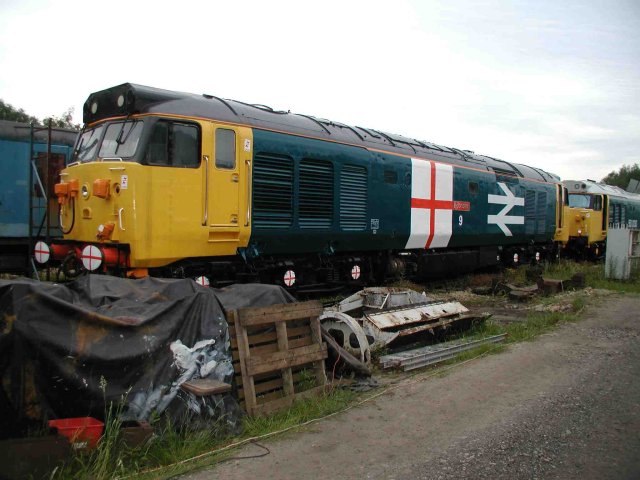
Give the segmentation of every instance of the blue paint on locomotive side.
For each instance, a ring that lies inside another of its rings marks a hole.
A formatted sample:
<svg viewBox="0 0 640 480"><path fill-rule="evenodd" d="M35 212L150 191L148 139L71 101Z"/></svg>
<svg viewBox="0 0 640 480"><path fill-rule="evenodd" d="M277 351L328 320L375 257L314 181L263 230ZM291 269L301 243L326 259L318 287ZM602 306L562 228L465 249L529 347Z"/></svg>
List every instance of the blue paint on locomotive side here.
<svg viewBox="0 0 640 480"><path fill-rule="evenodd" d="M552 242L556 231L556 186L553 184L534 182L522 178L518 179L495 175L483 183L486 189L480 197L486 202L488 212L479 219L485 222L481 241L483 245L524 245L532 243L543 243Z"/></svg>
<svg viewBox="0 0 640 480"><path fill-rule="evenodd" d="M406 169L406 159L387 155L376 155L363 148L254 129L253 210L252 234L247 252L257 252L261 254L292 254L310 252L337 253L347 251L366 251L402 248L408 235L408 210L409 188L402 183L384 183L384 171L395 172L400 180ZM277 177L291 179L291 189L286 188L286 179L279 189ZM313 178L319 167L326 168L327 176ZM273 213L271 222L267 215L270 205ZM326 191L327 197L323 199L320 191ZM314 199L319 205L314 213ZM328 202L323 210L322 201Z"/></svg>
<svg viewBox="0 0 640 480"><path fill-rule="evenodd" d="M434 248L443 248L442 243L451 248L521 245L552 242L556 225L556 185L456 166L446 166L435 181L438 191L450 192L442 209L452 211L437 219L425 217L419 222L411 219L413 205L412 176L423 174L425 165L436 169L436 164L421 159L419 170L412 169L412 159L390 153L378 152L347 145L254 129L253 212L252 234L247 252L255 254L292 254L310 252L330 253L405 249L413 229L423 228L430 221L436 234L451 235ZM359 228L344 229L343 211L363 200L352 192L353 182L343 182L344 170L353 167L364 172L366 186L365 207L360 211ZM318 203L317 217L304 218L315 198ZM430 181L429 173L426 177L419 180L424 183ZM442 201L438 194L430 201ZM451 184L442 186L443 177ZM311 161L313 169L305 167Z"/></svg>

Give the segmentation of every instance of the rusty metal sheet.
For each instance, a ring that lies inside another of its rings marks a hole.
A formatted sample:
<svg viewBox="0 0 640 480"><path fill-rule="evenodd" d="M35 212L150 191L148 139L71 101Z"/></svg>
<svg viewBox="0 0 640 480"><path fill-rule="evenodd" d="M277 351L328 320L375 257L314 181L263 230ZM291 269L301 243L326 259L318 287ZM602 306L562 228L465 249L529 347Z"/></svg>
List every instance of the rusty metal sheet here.
<svg viewBox="0 0 640 480"><path fill-rule="evenodd" d="M506 333L497 335L469 341L461 339L451 341L393 353L380 357L379 361L382 368L390 368L403 367L405 371L411 370L436 363L453 358L460 353L477 347L483 345L503 342L506 338Z"/></svg>
<svg viewBox="0 0 640 480"><path fill-rule="evenodd" d="M352 312L361 308L382 310L383 308L387 309L416 304L422 304L431 300L423 293L419 293L409 289L402 289L390 287L368 287L344 299L326 310L342 312Z"/></svg>
<svg viewBox="0 0 640 480"><path fill-rule="evenodd" d="M419 323L423 323L432 322L441 318L465 313L469 310L458 302L439 302L423 305L415 305L408 307L404 307L377 313L370 313L365 315L366 319L375 325L379 330L391 329Z"/></svg>

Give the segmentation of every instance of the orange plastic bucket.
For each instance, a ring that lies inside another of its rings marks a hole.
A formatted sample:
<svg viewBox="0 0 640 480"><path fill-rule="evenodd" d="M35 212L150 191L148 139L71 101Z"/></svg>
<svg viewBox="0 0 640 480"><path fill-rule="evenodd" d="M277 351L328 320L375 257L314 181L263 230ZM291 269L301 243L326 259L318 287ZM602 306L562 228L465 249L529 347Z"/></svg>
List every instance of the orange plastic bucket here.
<svg viewBox="0 0 640 480"><path fill-rule="evenodd" d="M73 449L78 450L87 450L95 448L103 432L104 427L104 423L92 417L81 417L77 418L71 418L51 420L48 422L49 428L56 428L60 435L67 437Z"/></svg>

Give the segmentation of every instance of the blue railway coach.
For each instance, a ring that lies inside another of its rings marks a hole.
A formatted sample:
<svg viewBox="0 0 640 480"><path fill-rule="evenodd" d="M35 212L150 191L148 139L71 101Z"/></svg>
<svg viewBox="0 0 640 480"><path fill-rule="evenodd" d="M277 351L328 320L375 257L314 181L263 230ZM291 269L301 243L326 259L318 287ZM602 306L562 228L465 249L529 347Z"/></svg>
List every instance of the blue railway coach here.
<svg viewBox="0 0 640 480"><path fill-rule="evenodd" d="M31 125L12 121L0 120L0 272L24 274L31 271L29 264L30 246L40 239L60 236L57 217L57 203L52 186L58 181L60 172L70 160L77 132L72 130L52 128L50 134L47 128L31 128Z"/></svg>

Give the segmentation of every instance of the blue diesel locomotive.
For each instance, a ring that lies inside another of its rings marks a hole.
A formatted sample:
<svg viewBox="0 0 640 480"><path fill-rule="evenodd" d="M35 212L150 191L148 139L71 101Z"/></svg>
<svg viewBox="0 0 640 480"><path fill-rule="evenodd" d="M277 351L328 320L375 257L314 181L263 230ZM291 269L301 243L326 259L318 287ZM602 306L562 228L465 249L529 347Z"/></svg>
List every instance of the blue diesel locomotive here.
<svg viewBox="0 0 640 480"><path fill-rule="evenodd" d="M514 264L557 255L557 235L563 228L566 192L557 177L540 169L393 134L215 97L162 90L126 83L91 95L84 106L84 125L71 163L56 186L65 238L50 245L51 258L71 273L80 270L131 275L184 276L206 276L219 285L235 282L256 281L281 284L292 289L313 289L353 282L381 281L386 277L435 277L499 263Z"/></svg>

